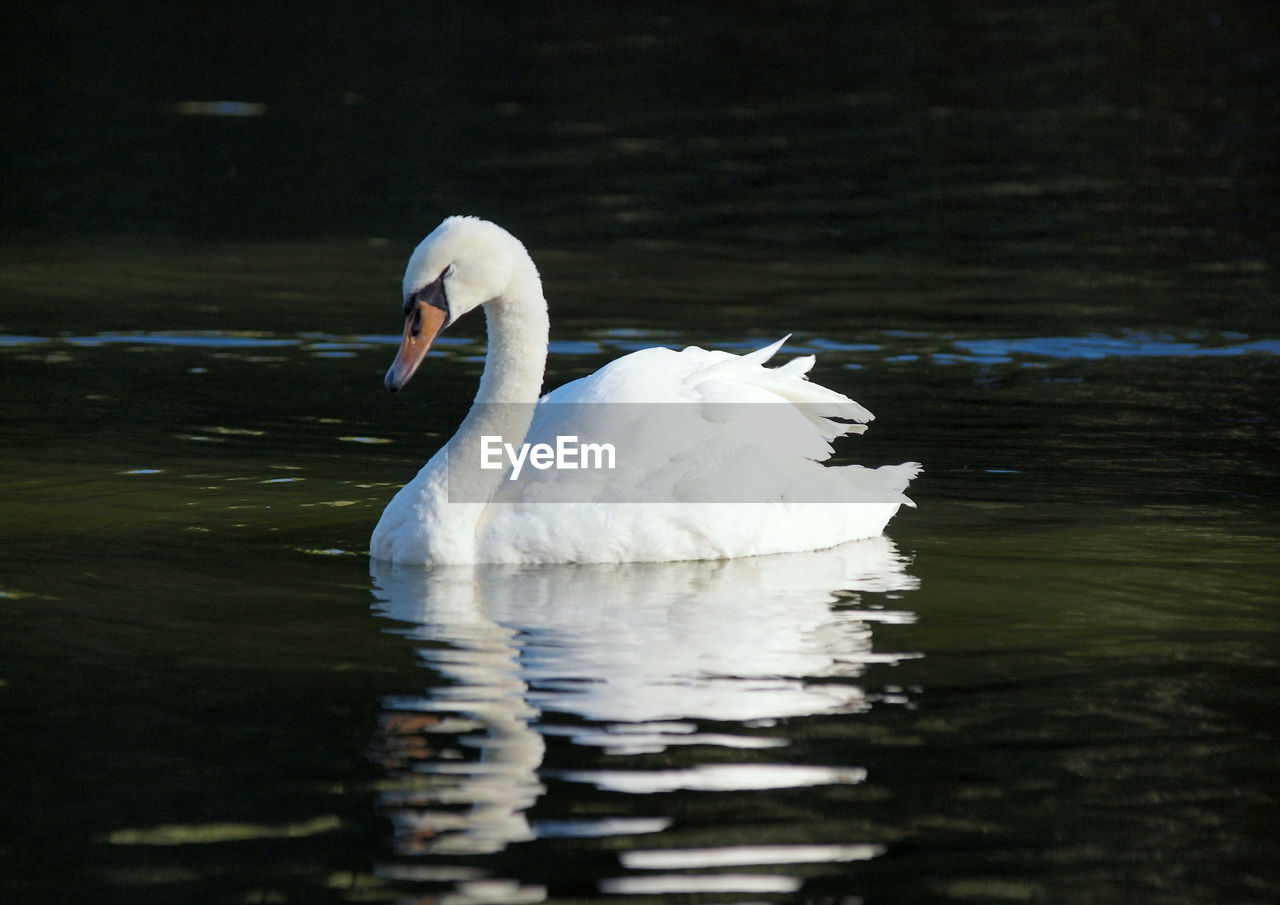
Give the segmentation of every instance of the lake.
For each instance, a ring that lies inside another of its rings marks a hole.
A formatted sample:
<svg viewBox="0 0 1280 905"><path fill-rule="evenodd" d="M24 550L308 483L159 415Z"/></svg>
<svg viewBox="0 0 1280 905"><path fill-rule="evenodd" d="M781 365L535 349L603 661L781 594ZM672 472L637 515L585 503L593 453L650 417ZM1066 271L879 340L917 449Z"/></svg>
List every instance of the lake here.
<svg viewBox="0 0 1280 905"><path fill-rule="evenodd" d="M6 14L6 239L0 247L0 892L12 902L867 902L1270 903L1280 898L1279 846L1280 328L1276 274L1280 45L1265 3L1214 6L980 3L957 10L832 3L754 4L749 17L663 4L319 6L302 22L277 11L140 3L125 17L101 8L19 4ZM813 380L848 393L878 416L866 435L840 443L839 461L925 464L884 538L811 553L717 562L397 569L369 560L369 535L384 505L456 428L472 399L485 352L481 317L453 326L401 394L381 386L402 330L400 275L416 242L450 212L489 216L523 239L541 270L552 315L548 389L642 346L693 344L741 353L791 334L779 360L815 353Z"/></svg>

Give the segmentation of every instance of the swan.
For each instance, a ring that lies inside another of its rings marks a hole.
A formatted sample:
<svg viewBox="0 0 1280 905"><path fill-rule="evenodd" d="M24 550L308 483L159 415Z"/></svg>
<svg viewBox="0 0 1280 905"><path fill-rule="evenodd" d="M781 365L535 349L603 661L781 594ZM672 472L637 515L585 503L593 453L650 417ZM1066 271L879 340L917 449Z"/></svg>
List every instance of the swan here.
<svg viewBox="0 0 1280 905"><path fill-rule="evenodd" d="M901 505L915 506L903 492L922 467L915 461L872 469L856 465L826 466L835 437L862 432L873 414L848 397L807 380L814 357L797 358L777 368L763 367L786 339L740 357L720 350L649 348L631 353L540 398L548 347L549 317L538 271L521 241L494 223L473 217L448 216L410 255L403 282L404 335L384 382L392 393L405 387L438 334L475 307L485 307L489 347L474 403L455 434L388 503L370 539L371 557L398 565L705 560L820 549L879 535ZM596 454L590 470L586 452L547 463L546 452L574 452L563 441L594 437Z"/></svg>

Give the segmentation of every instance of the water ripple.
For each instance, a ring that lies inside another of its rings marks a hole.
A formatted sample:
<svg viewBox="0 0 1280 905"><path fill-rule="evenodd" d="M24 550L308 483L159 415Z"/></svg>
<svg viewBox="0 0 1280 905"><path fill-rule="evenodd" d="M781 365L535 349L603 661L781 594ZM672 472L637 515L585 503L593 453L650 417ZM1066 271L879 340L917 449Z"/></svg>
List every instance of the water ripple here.
<svg viewBox="0 0 1280 905"><path fill-rule="evenodd" d="M601 790L635 794L644 794L679 791L752 791L801 788L824 785L853 785L866 781L866 769L855 767L830 767L795 764L767 764L727 763L700 765L686 769L664 770L588 770L548 771L548 775L566 781L591 785Z"/></svg>
<svg viewBox="0 0 1280 905"><path fill-rule="evenodd" d="M1241 333L1176 336L1132 331L1116 336L1098 333L1079 336L962 338L886 330L877 335L883 342L852 342L819 336L795 337L786 344L785 354L832 354L878 359L888 363L911 363L924 357L937 364L971 363L988 365L1040 359L1056 361L1117 358L1230 357L1253 354L1280 356L1280 339L1252 339ZM111 331L94 334L51 337L17 334L0 334L0 349L57 343L84 348L119 346L202 348L216 350L294 347L319 358L350 357L360 351L398 345L401 338L398 334L335 335L310 332L297 335L276 335L254 332L203 331ZM670 337L656 333L640 335L642 331L608 331L597 340L552 342L551 354L566 357L623 354L654 345L672 345ZM718 348L744 353L762 347L764 338L714 344ZM434 343L440 350L476 345L470 338L441 336Z"/></svg>
<svg viewBox="0 0 1280 905"><path fill-rule="evenodd" d="M952 356L934 355L936 361L951 359L989 364L1012 362L1017 357L1044 358L1059 360L1096 360L1113 357L1134 358L1169 357L1219 357L1252 354L1280 355L1280 340L1250 340L1238 334L1221 335L1212 340L1177 339L1169 336L1134 333L1118 337L1096 334L1079 337L1057 337L955 340L953 344L965 354Z"/></svg>
<svg viewBox="0 0 1280 905"><path fill-rule="evenodd" d="M633 869L658 870L739 867L768 865L845 862L871 859L883 853L885 849L883 845L863 844L815 844L811 845L754 845L699 849L637 849L620 852L619 857L623 866Z"/></svg>

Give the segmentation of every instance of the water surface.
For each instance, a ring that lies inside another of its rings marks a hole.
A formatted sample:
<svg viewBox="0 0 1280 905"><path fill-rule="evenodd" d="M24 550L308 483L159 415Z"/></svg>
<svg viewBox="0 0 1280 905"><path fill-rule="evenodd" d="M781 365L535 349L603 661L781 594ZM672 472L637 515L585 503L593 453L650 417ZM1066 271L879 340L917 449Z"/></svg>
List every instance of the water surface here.
<svg viewBox="0 0 1280 905"><path fill-rule="evenodd" d="M0 249L0 890L13 902L971 901L1261 903L1277 899L1277 494L1280 337L1275 278L1275 37L1262 6L1238 2L1210 10L1085 3L1044 10L989 2L953 12L783 2L743 21L645 3L606 15L595 4L543 10L326 7L305 20L142 4L128 17L43 5L8 12L6 241ZM394 571L368 561L368 534L389 497L451 433L469 405L485 352L478 318L453 328L406 391L391 397L380 385L400 328L399 274L412 245L447 212L491 215L529 243L553 306L549 387L648 344L748 350L792 334L784 355L817 354L814 379L847 392L878 415L869 432L839 447L842 462L924 461L926 470L885 538L832 551L722 563Z"/></svg>

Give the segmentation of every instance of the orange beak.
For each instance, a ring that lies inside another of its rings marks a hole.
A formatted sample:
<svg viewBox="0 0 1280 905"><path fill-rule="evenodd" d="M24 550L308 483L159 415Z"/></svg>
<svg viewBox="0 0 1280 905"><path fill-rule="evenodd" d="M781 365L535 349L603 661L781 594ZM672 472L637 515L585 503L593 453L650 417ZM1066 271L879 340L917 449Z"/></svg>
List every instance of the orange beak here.
<svg viewBox="0 0 1280 905"><path fill-rule="evenodd" d="M385 377L385 385L389 391L396 392L408 382L424 358L432 343L444 325L447 316L445 310L420 300L406 318L403 337L397 355Z"/></svg>

